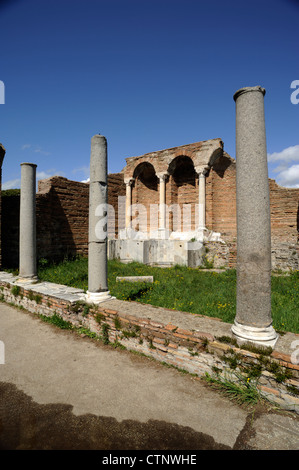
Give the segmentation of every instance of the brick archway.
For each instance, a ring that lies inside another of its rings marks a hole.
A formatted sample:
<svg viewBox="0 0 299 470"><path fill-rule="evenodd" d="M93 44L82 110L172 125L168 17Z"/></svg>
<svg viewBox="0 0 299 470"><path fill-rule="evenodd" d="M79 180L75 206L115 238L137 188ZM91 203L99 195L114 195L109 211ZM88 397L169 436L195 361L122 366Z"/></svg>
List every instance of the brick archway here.
<svg viewBox="0 0 299 470"><path fill-rule="evenodd" d="M135 169L133 175L132 198L133 210L137 209L134 216L138 217L137 231L141 230L149 231L150 227L150 205L154 204L158 205L159 201L159 181L154 166L150 163L145 161L138 164ZM150 228L157 229L159 225Z"/></svg>
<svg viewBox="0 0 299 470"><path fill-rule="evenodd" d="M198 197L198 176L195 170L193 161L189 156L183 155L178 155L170 163L168 168L169 180L166 190L166 200L169 204L180 207L181 219L180 221L181 227L175 221L173 217L170 221L169 220L172 231L180 230L179 231L189 230L187 231L195 230L195 209ZM183 228L183 217L188 220L187 227Z"/></svg>

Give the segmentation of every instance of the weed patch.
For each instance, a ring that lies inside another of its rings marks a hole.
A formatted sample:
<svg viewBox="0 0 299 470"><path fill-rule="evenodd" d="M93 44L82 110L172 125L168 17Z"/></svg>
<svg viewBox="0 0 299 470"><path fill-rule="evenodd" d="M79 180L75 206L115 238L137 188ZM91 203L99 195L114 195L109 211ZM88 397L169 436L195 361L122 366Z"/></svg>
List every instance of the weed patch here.
<svg viewBox="0 0 299 470"><path fill-rule="evenodd" d="M42 321L52 324L62 329L72 330L73 328L72 324L69 322L63 319L58 315L55 312L52 316L48 316L40 314L39 317L40 317Z"/></svg>
<svg viewBox="0 0 299 470"><path fill-rule="evenodd" d="M247 378L235 372L234 373L226 374L222 376L216 373L213 377L207 373L204 378L213 388L219 391L227 397L232 400L239 404L252 405L256 405L262 398L260 393L257 387L257 381L252 379L248 377Z"/></svg>

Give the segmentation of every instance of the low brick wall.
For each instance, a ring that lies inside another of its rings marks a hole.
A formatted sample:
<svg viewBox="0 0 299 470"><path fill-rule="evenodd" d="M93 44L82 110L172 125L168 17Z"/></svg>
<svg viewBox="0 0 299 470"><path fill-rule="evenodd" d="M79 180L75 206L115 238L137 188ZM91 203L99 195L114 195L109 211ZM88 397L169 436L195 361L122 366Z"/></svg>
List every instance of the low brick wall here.
<svg viewBox="0 0 299 470"><path fill-rule="evenodd" d="M263 395L283 408L299 413L299 365L294 361L292 345L299 344L299 335L288 333L278 340L277 348L266 356L261 356L259 352L253 352L227 342L231 326L218 319L144 305L134 302L125 302L114 299L92 307L80 300L80 293L65 295L42 294L38 283L23 285L17 279L5 273L4 277L0 275L0 288L1 300L25 309L35 314L50 316L54 314L71 323L74 327L87 329L99 337L105 343L111 343L147 355L159 361L202 377L206 374L214 375L216 370L233 378L235 374L247 367L248 371L259 370L260 374L257 385Z"/></svg>

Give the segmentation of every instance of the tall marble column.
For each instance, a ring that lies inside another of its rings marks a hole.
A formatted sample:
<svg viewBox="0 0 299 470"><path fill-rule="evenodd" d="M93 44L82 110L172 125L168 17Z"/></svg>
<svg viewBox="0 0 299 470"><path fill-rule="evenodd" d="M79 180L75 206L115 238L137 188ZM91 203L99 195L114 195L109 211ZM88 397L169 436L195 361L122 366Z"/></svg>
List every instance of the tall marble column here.
<svg viewBox="0 0 299 470"><path fill-rule="evenodd" d="M131 178L129 178L124 180L126 187L126 211L125 226L128 231L132 228L132 185L134 180Z"/></svg>
<svg viewBox="0 0 299 470"><path fill-rule="evenodd" d="M162 173L157 175L157 176L159 180L159 213L158 234L158 238L163 238L161 239L169 238L169 231L166 227L166 180L168 176L168 174L166 173Z"/></svg>
<svg viewBox="0 0 299 470"><path fill-rule="evenodd" d="M265 89L259 86L242 88L233 95L236 103L236 183L237 217L237 307L235 320L232 330L235 335L241 342L248 341L273 347L278 337L272 325L271 306L271 231L269 185L268 175L264 107L264 101Z"/></svg>
<svg viewBox="0 0 299 470"><path fill-rule="evenodd" d="M196 173L197 171L199 184L198 185L198 225L197 229L200 233L200 231L204 231L206 228L206 191L205 187L206 183L206 175L210 167L206 166L199 166L201 167L196 167L195 169Z"/></svg>
<svg viewBox="0 0 299 470"><path fill-rule="evenodd" d="M19 275L21 278L33 280L37 278L36 242L36 169L37 165L32 163L21 163L21 178L20 201L20 226L19 249Z"/></svg>
<svg viewBox="0 0 299 470"><path fill-rule="evenodd" d="M90 174L89 193L89 234L88 257L88 289L85 300L90 303L97 303L111 299L110 293L108 289L107 262L108 211L107 188L107 141L105 137L101 135L95 135L91 140Z"/></svg>

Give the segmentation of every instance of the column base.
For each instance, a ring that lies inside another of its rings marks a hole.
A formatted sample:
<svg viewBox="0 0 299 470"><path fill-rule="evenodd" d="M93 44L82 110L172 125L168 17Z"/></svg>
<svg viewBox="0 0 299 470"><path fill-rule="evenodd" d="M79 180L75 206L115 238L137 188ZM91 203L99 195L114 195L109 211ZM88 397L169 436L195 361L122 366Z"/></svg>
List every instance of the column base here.
<svg viewBox="0 0 299 470"><path fill-rule="evenodd" d="M241 324L235 321L231 329L232 333L236 336L237 341L242 344L243 343L249 342L253 343L257 345L272 347L273 349L279 337L279 336L271 325L267 327L253 327Z"/></svg>
<svg viewBox="0 0 299 470"><path fill-rule="evenodd" d="M110 291L98 292L91 292L87 291L85 295L83 296L83 300L84 300L88 303L92 304L96 304L110 300L115 299L115 297L113 297L110 295Z"/></svg>
<svg viewBox="0 0 299 470"><path fill-rule="evenodd" d="M38 281L38 277L36 276L20 276L17 278L17 282L24 283L37 283Z"/></svg>

